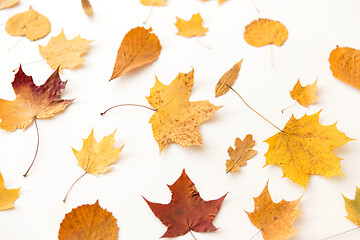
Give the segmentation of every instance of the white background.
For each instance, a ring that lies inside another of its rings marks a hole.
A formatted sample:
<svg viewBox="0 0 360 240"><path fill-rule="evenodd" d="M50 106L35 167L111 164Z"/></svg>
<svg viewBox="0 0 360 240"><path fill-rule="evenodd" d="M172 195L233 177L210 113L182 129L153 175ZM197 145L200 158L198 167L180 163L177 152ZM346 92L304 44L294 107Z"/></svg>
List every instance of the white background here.
<svg viewBox="0 0 360 240"><path fill-rule="evenodd" d="M268 179L270 193L274 201L294 200L303 195L300 208L303 213L294 223L295 227L301 229L291 240L321 239L355 227L346 217L342 194L350 198L354 197L356 185L360 185L360 142L352 141L334 151L343 160L341 164L344 177L311 176L306 190L282 176L282 168L275 166L263 167L268 146L264 141L278 131L247 108L233 92L214 99L214 88L218 80L234 63L244 58L239 77L234 86L252 107L282 128L293 113L298 118L306 114L312 114L322 109L319 120L323 124L332 124L338 120L337 128L352 138L360 138L359 117L360 90L335 79L330 71L328 59L330 52L338 45L360 49L359 13L360 2L355 0L254 0L261 11L257 13L250 0L229 0L219 7L216 0L168 0L167 6L154 8L146 27L152 27L163 48L158 61L109 82L118 49L125 34L132 28L143 25L142 21L148 16L151 7L144 6L134 0L91 0L95 15L90 18L84 14L79 0L47 1L36 0L28 1L22 0L21 4L11 9L0 11L0 23L5 23L10 16L28 9L30 4L34 9L48 17L52 25L52 32L46 37L36 42L25 39L9 51L20 38L6 34L4 25L0 26L0 98L11 100L15 98L11 85L14 75L12 71L22 63L25 73L33 76L36 84L42 84L52 72L45 62L24 65L40 59L38 44L44 45L63 28L66 36L71 39L79 34L84 38L94 41L85 57L86 61L79 69L65 70L62 80L69 79L62 98L77 98L65 111L50 119L38 120L40 132L40 148L36 162L27 178L22 177L32 160L36 144L36 135L34 123L25 131L0 132L0 169L7 188L22 188L14 209L0 212L0 240L22 239L57 239L59 226L66 213L83 204L93 204L98 198L101 206L113 213L120 228L119 240L157 239L167 230L151 211L141 196L153 202L168 203L171 197L166 184L172 184L180 175L184 168L205 200L215 199L229 192L214 222L220 230L210 233L194 233L199 240L224 239L250 239L258 230L252 225L244 211L254 211L253 198L260 194ZM211 120L201 125L204 146L194 146L187 149L172 143L160 155L148 121L153 112L146 109L131 107L119 108L102 117L98 114L112 105L123 103L148 104L145 97L155 82L155 74L164 84L169 84L179 72L187 72L195 68L195 82L190 101L208 100L216 105L224 105ZM68 188L83 172L70 148L82 148L82 138L87 138L93 128L97 141L117 129L115 147L125 146L113 170L107 174L96 176L86 175L72 190L65 205L62 201ZM270 62L270 46L255 48L244 42L243 35L245 26L260 16L281 21L289 30L289 38L282 47L273 47L274 68ZM234 143L236 137L244 138L249 133L254 136L258 153L239 173L225 175L225 161L228 157L227 148ZM293 102L289 94L299 77L302 84L312 83L318 78L318 102L307 109L297 104L282 114L280 110ZM176 34L176 16L186 19L199 12L204 19L204 26L210 28L205 37L187 39ZM334 239L356 239L360 237L360 229ZM189 234L178 239L193 239ZM211 47L211 50L201 45L198 41ZM262 239L260 234L255 239Z"/></svg>

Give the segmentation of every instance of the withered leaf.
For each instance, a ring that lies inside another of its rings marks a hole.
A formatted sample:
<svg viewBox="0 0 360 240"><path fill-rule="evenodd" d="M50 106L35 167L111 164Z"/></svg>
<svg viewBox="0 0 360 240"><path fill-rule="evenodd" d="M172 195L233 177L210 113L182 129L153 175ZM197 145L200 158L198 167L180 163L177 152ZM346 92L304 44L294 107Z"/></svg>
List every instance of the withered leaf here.
<svg viewBox="0 0 360 240"><path fill-rule="evenodd" d="M215 97L218 97L224 95L229 89L228 85L231 87L234 83L238 77L241 66L243 59L242 59L234 65L233 66L230 70L225 73L218 82L215 88Z"/></svg>
<svg viewBox="0 0 360 240"><path fill-rule="evenodd" d="M312 84L307 85L303 87L302 86L300 83L300 80L298 80L293 89L290 93L291 97L301 105L305 107L308 107L308 105L315 103L318 98L318 96L315 96L315 94L317 90L317 80Z"/></svg>
<svg viewBox="0 0 360 240"><path fill-rule="evenodd" d="M19 192L20 188L14 189L6 189L4 184L4 180L2 175L0 172L0 210L6 210L10 209L14 207L14 202L18 199L19 195Z"/></svg>
<svg viewBox="0 0 360 240"><path fill-rule="evenodd" d="M90 0L81 0L82 6L84 11L88 16L92 16L93 14L93 10L91 5L89 1Z"/></svg>
<svg viewBox="0 0 360 240"><path fill-rule="evenodd" d="M177 34L185 37L202 36L208 31L208 28L204 28L202 25L203 20L199 12L198 14L192 15L191 19L188 21L182 19L177 17L177 21L175 24L178 29L178 30Z"/></svg>
<svg viewBox="0 0 360 240"><path fill-rule="evenodd" d="M10 8L17 5L18 3L19 5L20 0L0 0L0 11L1 9Z"/></svg>
<svg viewBox="0 0 360 240"><path fill-rule="evenodd" d="M348 214L347 218L355 224L359 226L360 226L360 190L357 186L356 191L355 197L353 200L349 199L344 196L343 196L345 203L345 207Z"/></svg>

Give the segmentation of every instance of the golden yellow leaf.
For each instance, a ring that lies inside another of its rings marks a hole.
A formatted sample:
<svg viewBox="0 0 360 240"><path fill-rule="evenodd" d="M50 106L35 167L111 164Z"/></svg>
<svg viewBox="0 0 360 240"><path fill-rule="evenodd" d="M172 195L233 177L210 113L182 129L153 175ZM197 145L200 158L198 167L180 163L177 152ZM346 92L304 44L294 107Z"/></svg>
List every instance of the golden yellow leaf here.
<svg viewBox="0 0 360 240"><path fill-rule="evenodd" d="M110 165L116 162L119 155L123 147L113 149L113 145L115 141L114 137L116 130L108 136L106 136L98 143L96 142L92 129L92 131L88 138L83 140L83 145L82 150L78 151L72 148L75 156L78 160L78 165L87 173L95 175L103 174L111 170L112 168Z"/></svg>
<svg viewBox="0 0 360 240"><path fill-rule="evenodd" d="M252 213L246 212L249 218L253 225L260 230L261 230L264 240L284 240L288 239L295 234L298 230L293 227L292 223L298 216L302 214L299 209L299 204L302 197L294 201L287 201L283 200L278 203L274 203L271 198L270 194L268 190L268 182L261 194L256 198L254 198L255 209Z"/></svg>
<svg viewBox="0 0 360 240"><path fill-rule="evenodd" d="M310 116L304 115L301 119L296 119L293 115L287 123L282 131L264 141L269 144L269 149L265 155L266 159L266 165L272 164L276 164L282 167L284 177L288 177L292 181L306 188L310 175L316 174L325 176L326 178L337 175L342 175L341 171L340 162L341 158L337 157L332 150L354 139L347 138L345 134L337 130L336 123L332 125L326 126L319 124L319 112Z"/></svg>
<svg viewBox="0 0 360 240"><path fill-rule="evenodd" d="M315 103L318 98L318 96L315 96L315 94L317 90L317 80L312 84L307 85L303 87L301 85L299 81L299 79L290 93L291 97L295 100L301 105L305 107L307 107L312 104Z"/></svg>
<svg viewBox="0 0 360 240"><path fill-rule="evenodd" d="M1 9L10 8L16 5L21 1L19 0L0 0L0 11Z"/></svg>
<svg viewBox="0 0 360 240"><path fill-rule="evenodd" d="M46 36L51 30L51 26L48 18L40 14L31 8L28 11L14 15L7 22L5 28L7 33L13 36L26 36L29 40L34 41L42 38Z"/></svg>
<svg viewBox="0 0 360 240"><path fill-rule="evenodd" d="M166 0L141 0L140 3L147 6L164 6L166 4Z"/></svg>
<svg viewBox="0 0 360 240"><path fill-rule="evenodd" d="M356 191L355 197L353 200L349 199L344 196L343 196L345 203L345 208L348 214L347 218L355 224L359 226L360 226L360 190L357 186Z"/></svg>
<svg viewBox="0 0 360 240"><path fill-rule="evenodd" d="M85 61L85 60L80 57L87 52L89 45L92 41L90 41L83 39L78 36L71 40L67 40L64 34L63 29L60 34L56 37L52 37L51 39L45 47L39 45L39 51L41 55L45 58L49 66L53 69L59 68L59 70L61 73L63 68L74 68L78 66Z"/></svg>
<svg viewBox="0 0 360 240"><path fill-rule="evenodd" d="M204 28L202 25L203 20L199 13L191 16L193 17L188 21L182 19L177 17L177 21L175 24L178 29L178 30L177 34L185 37L202 36L208 31L208 28Z"/></svg>
<svg viewBox="0 0 360 240"><path fill-rule="evenodd" d="M231 87L234 83L238 77L241 66L243 59L242 59L234 65L233 66L230 70L225 73L218 82L215 88L215 97L218 97L224 95L229 89L228 85Z"/></svg>
<svg viewBox="0 0 360 240"><path fill-rule="evenodd" d="M281 23L273 20L260 18L261 19L255 20L248 25L247 25L245 29L244 38L247 43L253 46L258 47L264 46L269 44L273 44L277 46L281 46L288 37L288 32L285 26Z"/></svg>
<svg viewBox="0 0 360 240"><path fill-rule="evenodd" d="M232 173L240 170L240 168L246 165L248 160L250 159L257 154L257 151L251 148L255 145L255 141L251 138L254 137L250 134L248 134L243 141L239 138L236 138L235 143L235 150L231 147L228 148L228 153L230 157L230 159L226 160L226 169L227 173L230 172Z"/></svg>
<svg viewBox="0 0 360 240"><path fill-rule="evenodd" d="M147 99L150 105L156 110L149 121L152 125L153 134L155 139L158 143L161 152L170 143L174 142L179 144L184 147L188 147L192 145L202 145L203 143L199 129L202 122L212 117L212 116L220 107L212 105L209 101L188 102L194 82L194 69L188 73L179 73L175 80L172 81L170 85L165 85L156 78L155 86L150 91L150 95Z"/></svg>
<svg viewBox="0 0 360 240"><path fill-rule="evenodd" d="M4 184L4 180L1 173L0 174L0 210L6 210L10 209L14 207L14 202L18 199L19 195L19 192L20 188L14 189L6 189Z"/></svg>
<svg viewBox="0 0 360 240"><path fill-rule="evenodd" d="M89 1L90 0L81 0L83 9L85 13L89 16L92 16L93 14L93 10L91 5Z"/></svg>
<svg viewBox="0 0 360 240"><path fill-rule="evenodd" d="M351 85L355 87L360 89L360 71L357 70L360 68L360 50L355 49L347 47L340 47L336 46L338 47L332 51L329 58L330 68L332 72L334 77Z"/></svg>
<svg viewBox="0 0 360 240"><path fill-rule="evenodd" d="M136 27L138 28L131 29L125 36L119 48L117 56L112 75L110 81L134 69L150 63L158 59L161 51L161 46L158 37L153 33L151 33L152 29L151 28L147 29L143 27Z"/></svg>

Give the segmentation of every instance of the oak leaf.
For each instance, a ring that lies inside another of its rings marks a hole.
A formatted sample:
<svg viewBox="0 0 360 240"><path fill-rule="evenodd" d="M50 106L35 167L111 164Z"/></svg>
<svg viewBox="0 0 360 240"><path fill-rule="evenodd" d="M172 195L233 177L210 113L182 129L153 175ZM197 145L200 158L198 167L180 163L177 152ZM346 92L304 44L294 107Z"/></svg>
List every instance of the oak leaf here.
<svg viewBox="0 0 360 240"><path fill-rule="evenodd" d="M192 15L191 19L188 21L182 19L177 17L177 21L175 24L178 29L178 30L177 34L185 37L202 36L208 31L208 28L204 28L202 25L203 20L199 12L198 14Z"/></svg>
<svg viewBox="0 0 360 240"><path fill-rule="evenodd" d="M101 208L97 200L94 204L90 205L89 204L80 206L74 209L69 213L66 214L65 217L61 223L60 226L58 237L59 240L78 240L82 239L93 240L118 240L118 235L119 227L118 227L116 218L109 212L105 209Z"/></svg>
<svg viewBox="0 0 360 240"><path fill-rule="evenodd" d="M81 0L83 9L85 13L89 16L92 16L93 14L93 10L91 5L89 1L90 0Z"/></svg>
<svg viewBox="0 0 360 240"><path fill-rule="evenodd" d="M0 11L1 9L10 8L18 4L19 4L20 0L0 0Z"/></svg>
<svg viewBox="0 0 360 240"><path fill-rule="evenodd" d="M83 145L82 150L78 151L72 148L74 154L78 160L78 165L87 173L95 175L106 173L112 169L110 165L116 162L119 155L123 147L119 148L112 148L115 141L114 137L116 130L111 134L105 137L98 143L96 142L92 129L92 131L88 138L83 140Z"/></svg>
<svg viewBox="0 0 360 240"><path fill-rule="evenodd" d="M123 39L119 49L113 71L110 81L132 70L142 66L150 63L158 59L162 48L159 41L158 37L153 33L151 28L147 29L143 27L136 27L128 32Z"/></svg>
<svg viewBox="0 0 360 240"><path fill-rule="evenodd" d="M18 199L19 195L19 192L20 188L14 189L6 189L4 184L4 180L1 173L0 174L0 210L6 210L10 209L14 207L14 202Z"/></svg>
<svg viewBox="0 0 360 240"><path fill-rule="evenodd" d="M234 65L233 66L230 70L225 73L218 82L215 88L215 97L218 97L224 95L229 89L228 85L231 87L234 83L238 77L241 66L243 59L242 59Z"/></svg>
<svg viewBox="0 0 360 240"><path fill-rule="evenodd" d="M5 29L7 33L13 36L26 36L29 40L34 41L42 38L49 34L51 30L51 26L48 18L40 14L31 8L28 11L14 15L8 20L6 24Z"/></svg>
<svg viewBox="0 0 360 240"><path fill-rule="evenodd" d="M92 41L87 40L83 39L79 36L71 40L67 40L64 34L63 29L60 34L56 37L52 37L51 39L45 47L39 45L39 51L41 55L45 58L49 66L53 69L59 68L61 73L63 68L74 68L78 66L86 60L81 58L81 55L85 54L88 50L89 45Z"/></svg>
<svg viewBox="0 0 360 240"><path fill-rule="evenodd" d="M281 23L273 20L260 18L261 19L255 20L248 25L247 25L245 29L244 38L247 43L253 46L258 47L264 46L269 44L273 44L277 46L281 46L288 37L288 32L285 26Z"/></svg>
<svg viewBox="0 0 360 240"><path fill-rule="evenodd" d="M172 194L171 200L169 204L160 204L151 202L144 198L154 214L168 229L161 238L170 237L175 237L184 235L190 231L201 232L210 232L218 229L211 223L217 214L227 194L215 200L205 201L202 199L194 184L190 179L184 169L181 175L173 185L167 185Z"/></svg>
<svg viewBox="0 0 360 240"><path fill-rule="evenodd" d="M285 240L289 238L295 234L298 230L293 227L292 223L298 216L302 214L299 209L299 204L302 197L294 201L287 201L283 200L278 203L274 203L271 198L270 194L268 190L268 182L267 184L262 192L258 197L254 198L255 210L250 213L245 211L253 225L260 230L261 230L264 240Z"/></svg>
<svg viewBox="0 0 360 240"><path fill-rule="evenodd" d="M235 150L231 147L228 148L228 153L230 157L230 159L226 160L226 169L227 173L230 172L232 173L240 170L240 168L246 165L248 160L250 159L257 154L257 151L251 148L255 145L255 141L251 138L254 137L250 134L248 134L243 141L239 138L236 138L235 143Z"/></svg>
<svg viewBox="0 0 360 240"><path fill-rule="evenodd" d="M341 158L337 157L332 150L344 144L353 139L346 137L345 134L337 130L336 123L332 125L326 126L319 124L319 115L321 111L309 116L305 115L299 119L292 116L282 131L264 141L269 144L269 149L265 155L266 159L266 165L272 164L276 164L282 167L284 177L288 177L292 181L306 188L310 175L316 174L325 176L326 178L337 175L342 175L341 171L340 162Z"/></svg>
<svg viewBox="0 0 360 240"><path fill-rule="evenodd" d="M147 6L164 6L166 4L166 0L141 0L140 3Z"/></svg>
<svg viewBox="0 0 360 240"><path fill-rule="evenodd" d="M42 86L37 86L35 85L31 76L27 76L22 70L21 66L15 75L15 79L12 83L16 96L15 100L11 101L0 99L0 128L8 131L12 131L16 129L25 129L33 122L35 118L49 118L59 112L63 111L74 100L65 100L61 99L61 94L67 82L68 81L62 82L57 69Z"/></svg>
<svg viewBox="0 0 360 240"><path fill-rule="evenodd" d="M360 67L360 50L355 49L347 47L341 47L337 46L330 54L329 60L330 64L330 68L332 72L334 77L355 87L360 89L360 73L358 70Z"/></svg>
<svg viewBox="0 0 360 240"><path fill-rule="evenodd" d="M317 80L312 84L307 85L303 87L302 86L300 83L299 79L290 93L291 97L301 105L305 107L307 107L312 104L315 103L318 98L318 96L315 96L315 94L317 90Z"/></svg>
<svg viewBox="0 0 360 240"><path fill-rule="evenodd" d="M357 186L356 191L355 197L353 200L349 199L344 196L343 196L345 203L345 208L348 214L347 218L355 224L359 226L360 226L360 190Z"/></svg>
<svg viewBox="0 0 360 240"><path fill-rule="evenodd" d="M194 82L194 69L188 73L179 73L175 80L172 81L169 85L165 85L156 78L155 86L150 91L150 95L147 99L150 105L156 110L149 121L152 125L153 135L159 146L160 152L163 151L168 144L174 142L179 144L184 147L188 147L192 145L202 145L203 143L199 129L202 122L212 117L212 116L220 107L212 105L209 101L188 102Z"/></svg>

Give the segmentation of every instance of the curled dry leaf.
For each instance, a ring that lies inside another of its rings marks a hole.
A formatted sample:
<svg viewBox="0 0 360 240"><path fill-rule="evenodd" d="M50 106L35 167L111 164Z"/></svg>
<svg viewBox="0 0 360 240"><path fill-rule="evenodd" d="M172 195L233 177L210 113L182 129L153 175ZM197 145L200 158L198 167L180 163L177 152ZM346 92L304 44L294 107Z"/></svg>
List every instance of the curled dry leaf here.
<svg viewBox="0 0 360 240"><path fill-rule="evenodd" d="M301 213L299 207L301 197L294 201L287 201L283 200L278 203L274 203L271 198L270 194L268 190L268 182L261 194L256 198L254 198L255 209L252 213L246 212L249 218L253 225L260 230L261 230L264 240L284 240L288 239L295 234L298 230L293 227L292 223Z"/></svg>
<svg viewBox="0 0 360 240"><path fill-rule="evenodd" d="M61 73L63 68L67 68L69 69L74 68L82 64L85 60L80 56L84 54L88 51L89 44L93 41L89 41L78 36L71 40L67 40L64 34L63 29L60 34L56 37L52 37L48 44L44 47L39 45L39 51L41 55L45 58L49 66L53 69L59 68Z"/></svg>
<svg viewBox="0 0 360 240"><path fill-rule="evenodd" d="M188 21L182 19L177 17L177 21L175 24L178 29L178 30L177 34L185 37L202 36L208 31L208 28L204 28L202 25L203 20L199 13L191 16L193 17Z"/></svg>
<svg viewBox="0 0 360 240"><path fill-rule="evenodd" d="M336 124L326 126L319 124L319 112L310 116L305 115L297 120L293 115L287 123L282 131L264 141L269 144L269 149L265 155L266 159L266 165L272 164L276 164L282 167L284 177L288 177L292 181L306 188L310 175L316 174L325 176L326 178L337 175L342 175L340 163L341 158L337 157L332 150L352 140L337 129Z"/></svg>
<svg viewBox="0 0 360 240"><path fill-rule="evenodd" d="M347 218L355 224L359 226L360 226L360 190L357 186L356 191L355 197L353 200L349 199L344 196L343 196L345 203L345 208L348 214Z"/></svg>
<svg viewBox="0 0 360 240"><path fill-rule="evenodd" d="M4 180L1 173L0 174L0 210L6 210L10 209L14 207L14 202L18 199L19 195L19 192L20 188L16 189L6 189L4 184Z"/></svg>
<svg viewBox="0 0 360 240"><path fill-rule="evenodd" d="M59 240L78 240L82 239L93 240L101 240L99 239L108 240L118 240L118 235L119 227L118 227L116 218L109 212L107 210L100 207L97 200L94 204L90 205L83 205L78 207L74 209L69 213L65 215L65 217L61 223L60 226L58 237Z"/></svg>
<svg viewBox="0 0 360 240"><path fill-rule="evenodd" d="M288 37L288 32L285 26L281 23L273 20L260 18L261 19L255 20L248 25L247 25L245 29L244 38L247 43L253 46L258 47L264 46L269 44L273 44L277 46L281 46Z"/></svg>
<svg viewBox="0 0 360 240"><path fill-rule="evenodd" d="M217 229L212 222L220 209L221 205L227 194L215 200L205 201L202 199L194 184L190 179L184 169L181 175L173 185L168 185L172 195L170 203L166 204L153 203L144 198L154 214L168 229L161 238L175 237L184 235L190 231L201 232L209 232L217 230Z"/></svg>
<svg viewBox="0 0 360 240"><path fill-rule="evenodd" d="M218 82L215 88L215 97L218 97L224 95L227 91L228 93L229 87L226 85L232 86L238 77L241 66L243 59L242 59L234 65L233 66L230 70L225 73Z"/></svg>
<svg viewBox="0 0 360 240"><path fill-rule="evenodd" d="M164 6L166 4L166 0L141 0L140 3L147 6Z"/></svg>
<svg viewBox="0 0 360 240"><path fill-rule="evenodd" d="M93 14L93 10L91 5L89 1L90 0L81 0L82 6L84 11L88 16L92 16Z"/></svg>
<svg viewBox="0 0 360 240"><path fill-rule="evenodd" d="M170 85L165 85L156 78L155 86L150 91L150 95L147 99L150 105L156 110L149 121L152 125L153 135L159 146L160 152L163 151L168 144L174 142L179 144L184 147L188 147L192 145L201 145L203 144L199 128L201 123L206 120L211 118L213 115L220 107L212 105L209 101L188 102L194 82L194 69L188 73L179 73L175 80L172 81Z"/></svg>
<svg viewBox="0 0 360 240"><path fill-rule="evenodd" d="M235 143L235 150L231 147L228 148L228 153L230 157L230 159L226 160L226 169L227 173L230 172L232 173L240 170L240 168L246 165L248 160L250 159L257 154L257 151L252 149L255 144L255 142L252 137L254 137L250 134L248 134L243 141L239 138L236 138Z"/></svg>
<svg viewBox="0 0 360 240"><path fill-rule="evenodd" d="M151 28L147 29L143 27L136 27L138 28L131 29L125 36L119 48L117 56L112 75L110 81L134 69L150 63L158 59L161 51L161 46L158 37L153 33L151 33L152 29Z"/></svg>
<svg viewBox="0 0 360 240"><path fill-rule="evenodd" d="M301 105L305 107L307 107L312 104L315 103L318 98L318 96L315 96L317 89L317 80L312 84L307 85L303 87L302 86L298 80L293 89L290 93L291 97Z"/></svg>
<svg viewBox="0 0 360 240"><path fill-rule="evenodd" d="M16 6L18 3L19 5L20 0L0 0L0 10L3 9L10 8Z"/></svg>
<svg viewBox="0 0 360 240"><path fill-rule="evenodd" d="M360 68L360 50L355 49L347 47L337 47L331 53L329 59L330 64L330 68L332 72L334 77L351 85L355 87L360 89L360 71L357 70Z"/></svg>
<svg viewBox="0 0 360 240"><path fill-rule="evenodd" d="M5 29L7 33L13 36L26 36L29 40L34 41L42 38L46 36L51 30L51 26L48 18L40 14L31 8L28 11L14 15L8 20L6 24Z"/></svg>
<svg viewBox="0 0 360 240"><path fill-rule="evenodd" d="M11 101L0 99L0 128L8 131L12 131L16 129L25 129L33 122L35 118L49 118L59 112L63 111L74 100L65 100L61 99L61 94L65 87L67 81L63 82L61 80L57 69L48 79L43 85L39 86L35 85L31 76L27 76L22 70L21 65L12 83L16 96L15 100Z"/></svg>

